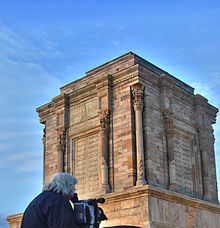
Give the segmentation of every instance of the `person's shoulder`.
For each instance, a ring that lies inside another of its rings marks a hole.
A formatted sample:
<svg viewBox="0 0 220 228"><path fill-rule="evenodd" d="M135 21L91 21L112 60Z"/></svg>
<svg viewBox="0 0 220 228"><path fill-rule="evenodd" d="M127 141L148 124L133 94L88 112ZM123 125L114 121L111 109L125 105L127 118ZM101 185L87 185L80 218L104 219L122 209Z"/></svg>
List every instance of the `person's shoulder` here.
<svg viewBox="0 0 220 228"><path fill-rule="evenodd" d="M53 202L64 201L68 201L63 195L52 191L45 191L41 193L41 197L46 200L52 201Z"/></svg>

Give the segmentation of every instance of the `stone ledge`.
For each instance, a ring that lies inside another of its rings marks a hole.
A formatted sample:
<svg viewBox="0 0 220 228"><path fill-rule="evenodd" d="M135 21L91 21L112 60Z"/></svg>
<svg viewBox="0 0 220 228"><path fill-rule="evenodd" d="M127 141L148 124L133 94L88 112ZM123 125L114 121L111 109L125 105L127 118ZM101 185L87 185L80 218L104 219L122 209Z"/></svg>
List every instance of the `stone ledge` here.
<svg viewBox="0 0 220 228"><path fill-rule="evenodd" d="M135 186L129 189L111 193L102 196L106 198L106 204L114 202L122 201L124 199L128 200L129 199L137 198L141 196L145 196L152 197L165 200L167 201L176 203L204 210L207 210L216 213L220 214L220 205L212 203L202 200L185 195L180 194L172 191L161 189L157 187L148 185L137 187Z"/></svg>

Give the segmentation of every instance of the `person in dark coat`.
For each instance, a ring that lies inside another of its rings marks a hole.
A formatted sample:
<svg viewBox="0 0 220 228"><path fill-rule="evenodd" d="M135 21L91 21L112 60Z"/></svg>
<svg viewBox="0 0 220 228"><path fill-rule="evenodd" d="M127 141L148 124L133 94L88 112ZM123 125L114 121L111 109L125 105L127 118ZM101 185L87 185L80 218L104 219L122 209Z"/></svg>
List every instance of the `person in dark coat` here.
<svg viewBox="0 0 220 228"><path fill-rule="evenodd" d="M37 196L28 206L25 211L22 219L21 228L78 228L76 221L75 213L70 200L73 201L75 200L77 203L77 196L75 192L75 186L78 182L76 178L69 174L65 173L59 173L53 177L50 183L46 185L43 189L42 193Z"/></svg>

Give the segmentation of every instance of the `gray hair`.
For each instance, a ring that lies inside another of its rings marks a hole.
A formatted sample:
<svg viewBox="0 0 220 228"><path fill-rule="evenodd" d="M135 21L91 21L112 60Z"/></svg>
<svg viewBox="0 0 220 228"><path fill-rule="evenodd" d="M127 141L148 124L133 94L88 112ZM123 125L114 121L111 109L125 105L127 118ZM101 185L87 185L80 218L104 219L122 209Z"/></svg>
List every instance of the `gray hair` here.
<svg viewBox="0 0 220 228"><path fill-rule="evenodd" d="M43 187L43 191L52 191L58 193L60 193L65 197L69 199L74 196L75 190L76 190L75 186L78 182L77 179L73 176L67 173L59 173L54 176L53 177L50 183L49 183Z"/></svg>

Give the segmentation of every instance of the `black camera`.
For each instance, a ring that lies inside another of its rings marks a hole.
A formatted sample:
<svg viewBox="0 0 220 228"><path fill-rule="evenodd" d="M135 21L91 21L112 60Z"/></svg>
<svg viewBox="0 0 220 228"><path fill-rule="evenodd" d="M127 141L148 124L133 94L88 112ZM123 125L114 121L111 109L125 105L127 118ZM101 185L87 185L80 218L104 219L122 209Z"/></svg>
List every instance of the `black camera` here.
<svg viewBox="0 0 220 228"><path fill-rule="evenodd" d="M102 204L106 201L105 200L104 198L99 198L97 199L79 200L73 199L75 200L70 200L72 201L74 205L74 209L76 216L76 223L82 228L98 228L102 220L107 220L107 218L102 208L98 207L98 203Z"/></svg>

